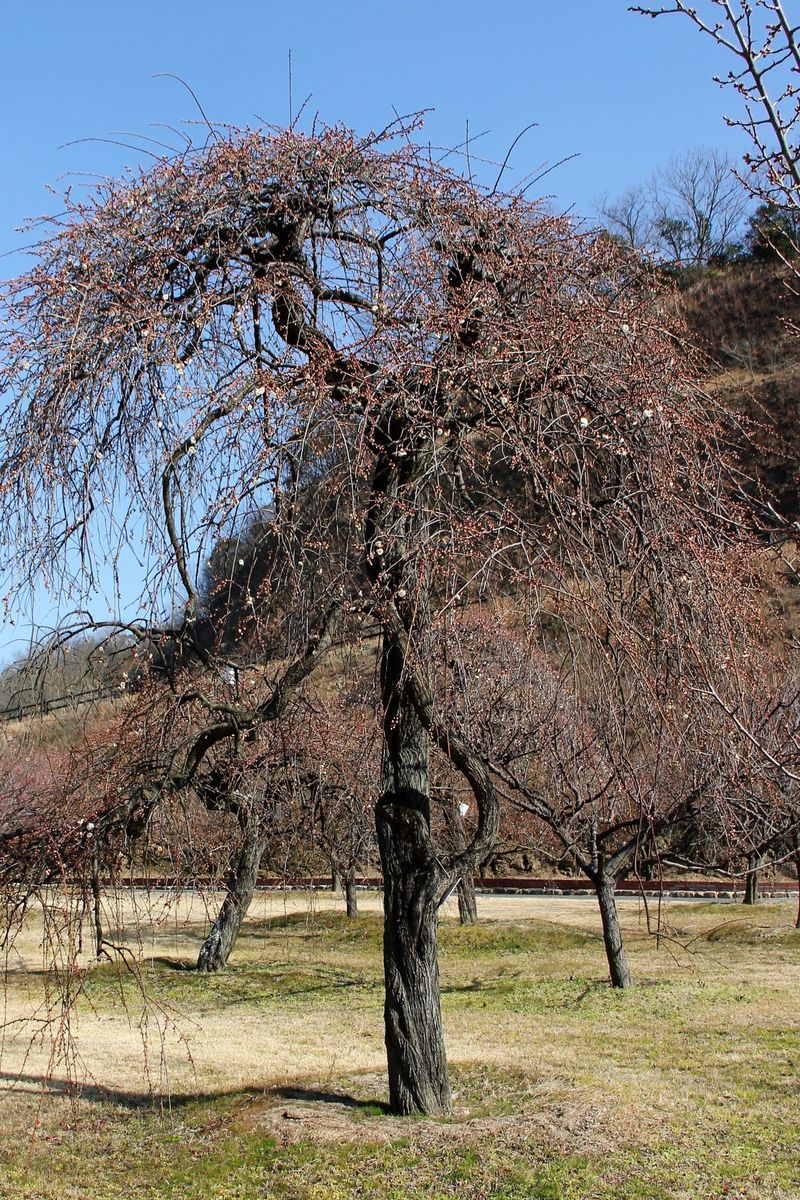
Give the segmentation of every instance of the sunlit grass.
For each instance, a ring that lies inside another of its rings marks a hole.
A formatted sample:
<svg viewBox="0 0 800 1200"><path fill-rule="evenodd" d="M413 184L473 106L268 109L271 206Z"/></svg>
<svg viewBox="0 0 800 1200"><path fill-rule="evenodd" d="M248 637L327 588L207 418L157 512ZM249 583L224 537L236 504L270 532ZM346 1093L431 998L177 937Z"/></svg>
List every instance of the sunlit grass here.
<svg viewBox="0 0 800 1200"><path fill-rule="evenodd" d="M452 1070L454 1117L447 1121L399 1120L385 1115L386 1084L382 1050L380 915L371 911L353 923L337 912L259 912L248 924L229 971L209 978L190 970L203 932L200 917L142 935L139 980L113 963L88 971L76 1007L79 1059L48 1062L43 1046L22 1057L20 1040L7 1031L1 1069L23 1077L0 1101L0 1198L62 1200L76 1196L150 1198L400 1199L468 1196L496 1200L795 1200L800 1193L797 1080L800 1021L800 935L792 927L792 905L673 905L667 912L669 935L658 945L634 904L623 915L638 986L626 995L609 989L597 922L587 905L560 909L559 922L546 921L547 903L523 901L517 918L462 929L449 919L440 930L443 1007ZM39 997L43 979L12 970L8 978L8 1015L20 1013ZM91 1086L69 1096L66 1081L83 1070ZM144 1070L142 1044L151 1056Z"/></svg>

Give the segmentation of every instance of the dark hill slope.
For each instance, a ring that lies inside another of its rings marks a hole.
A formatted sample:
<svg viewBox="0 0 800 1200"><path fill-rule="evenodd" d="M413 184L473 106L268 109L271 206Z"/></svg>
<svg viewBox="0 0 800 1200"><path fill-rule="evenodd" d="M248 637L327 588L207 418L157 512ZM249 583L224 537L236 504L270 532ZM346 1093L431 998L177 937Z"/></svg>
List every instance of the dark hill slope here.
<svg viewBox="0 0 800 1200"><path fill-rule="evenodd" d="M709 358L708 389L751 423L752 446L742 444L741 455L746 471L764 484L784 516L793 521L800 517L800 297L792 288L800 288L800 281L782 264L747 261L719 271L710 271L682 294L682 306L692 339Z"/></svg>

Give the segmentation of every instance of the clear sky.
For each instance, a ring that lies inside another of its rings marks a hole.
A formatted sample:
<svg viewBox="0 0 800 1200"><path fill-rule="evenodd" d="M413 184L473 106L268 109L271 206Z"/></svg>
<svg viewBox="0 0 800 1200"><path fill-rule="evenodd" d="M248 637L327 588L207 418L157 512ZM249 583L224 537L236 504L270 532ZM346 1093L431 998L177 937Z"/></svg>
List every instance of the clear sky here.
<svg viewBox="0 0 800 1200"><path fill-rule="evenodd" d="M525 124L538 123L513 156L519 174L575 153L579 157L550 174L542 186L563 206L589 213L597 196L643 180L672 154L707 144L739 153L739 146L721 118L733 102L710 79L722 65L712 48L683 21L665 19L655 22L628 12L626 0L405 0L389 5L377 0L303 0L227 0L137 0L129 4L92 0L4 4L0 58L0 102L4 185L0 192L0 254L21 243L13 231L26 216L54 206L43 188L69 173L113 172L134 159L133 152L92 142L66 146L77 139L100 138L120 130L160 136L156 123L177 124L198 116L189 94L173 80L153 78L159 72L173 72L188 81L211 119L238 124L285 123L288 113L287 56L292 51L294 109L310 94L307 112L363 130L383 126L394 114L432 107L425 134L437 144L451 146L463 141L467 120L472 135L489 130L473 151L498 159Z"/></svg>
<svg viewBox="0 0 800 1200"><path fill-rule="evenodd" d="M146 160L133 151L98 140L127 131L177 141L158 124L177 126L200 117L189 93L173 79L154 77L168 71L191 85L210 119L234 124L285 123L289 113L288 54L292 54L292 94L295 113L307 96L306 117L349 124L361 132L384 126L395 114L430 108L424 135L439 146L453 146L486 130L486 136L473 144L473 155L501 161L513 138L530 122L538 123L516 149L507 183L572 154L578 156L549 174L540 186L557 207L588 216L601 193L613 195L646 178L671 155L702 146L721 148L736 156L744 149L721 119L733 102L710 79L723 66L712 47L682 20L654 21L629 13L624 0L406 0L390 5L374 0L304 1L276 0L136 0L128 4L94 0L9 2L4 6L0 52L0 157L4 166L0 208L0 277L17 273L24 236L14 231L28 215L58 210L58 201L45 189ZM20 650L19 630L0 632L0 659Z"/></svg>

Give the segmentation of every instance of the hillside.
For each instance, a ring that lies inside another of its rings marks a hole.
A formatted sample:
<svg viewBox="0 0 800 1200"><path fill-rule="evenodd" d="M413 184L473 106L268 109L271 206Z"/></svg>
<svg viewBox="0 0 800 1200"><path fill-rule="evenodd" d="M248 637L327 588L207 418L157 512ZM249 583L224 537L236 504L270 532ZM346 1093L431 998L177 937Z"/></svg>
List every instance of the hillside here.
<svg viewBox="0 0 800 1200"><path fill-rule="evenodd" d="M682 294L682 308L692 339L707 358L709 390L748 421L751 444L740 440L742 462L747 472L766 486L780 512L794 522L800 517L800 298L795 290L799 281L783 264L749 260L721 270L710 270Z"/></svg>
<svg viewBox="0 0 800 1200"><path fill-rule="evenodd" d="M800 298L797 278L783 264L751 258L722 268L709 268L680 292L679 303L692 343L700 351L706 389L743 420L741 433L735 438L745 473L762 485L777 511L791 523L800 520ZM93 724L131 666L127 647L112 639L109 643L86 641L73 646L48 669L12 664L0 675L0 717L5 717L5 741L62 747L72 745L87 722ZM220 624L224 649L232 624L238 658L251 631L250 594L259 594L272 545L270 523L256 520L248 530L216 546L203 586L211 620ZM791 637L800 638L800 553L795 538L777 548L766 584L778 601ZM326 689L327 666L315 683Z"/></svg>

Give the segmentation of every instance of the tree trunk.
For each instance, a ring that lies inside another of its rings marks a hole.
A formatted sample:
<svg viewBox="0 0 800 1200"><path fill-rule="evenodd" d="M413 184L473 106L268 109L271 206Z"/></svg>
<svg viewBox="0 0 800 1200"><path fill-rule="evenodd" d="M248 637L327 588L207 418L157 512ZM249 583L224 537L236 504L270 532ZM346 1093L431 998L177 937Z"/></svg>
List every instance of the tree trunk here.
<svg viewBox="0 0 800 1200"><path fill-rule="evenodd" d="M796 928L800 929L800 839L796 833L793 841L794 849L794 858L798 883L798 907L796 917Z"/></svg>
<svg viewBox="0 0 800 1200"><path fill-rule="evenodd" d="M477 907L474 878L471 872L461 877L458 884L458 906L460 922L462 926L477 924Z"/></svg>
<svg viewBox="0 0 800 1200"><path fill-rule="evenodd" d="M473 873L471 871L458 879L457 892L459 917L461 925L475 925L477 921L477 908ZM446 820L449 829L453 852L457 855L463 853L466 846L466 841L460 803L452 793L444 808Z"/></svg>
<svg viewBox="0 0 800 1200"><path fill-rule="evenodd" d="M385 789L376 809L376 823L384 884L385 1037L388 1065L390 1110L397 1114L444 1115L452 1109L442 1026L437 949L438 903L445 881L432 850L429 828L428 740L403 683L403 660L399 647L386 640L382 656L382 683L386 755L384 771Z"/></svg>
<svg viewBox="0 0 800 1200"><path fill-rule="evenodd" d="M347 917L353 919L357 917L358 913L358 906L355 874L354 870L348 869L344 876L344 890L346 905L346 913Z"/></svg>
<svg viewBox="0 0 800 1200"><path fill-rule="evenodd" d="M420 827L424 820L419 812L392 802L392 797L384 797L377 811L377 826L384 880L384 909L385 1033L389 1077L390 1109L397 1114L443 1115L450 1112L450 1091L443 1037L437 952L438 896L424 849L427 839Z"/></svg>
<svg viewBox="0 0 800 1200"><path fill-rule="evenodd" d="M756 904L758 900L759 883L760 873L764 857L763 853L754 851L749 854L744 893L743 904L750 905Z"/></svg>
<svg viewBox="0 0 800 1200"><path fill-rule="evenodd" d="M267 842L257 822L253 827L245 827L243 839L236 861L231 870L222 907L201 948L197 963L197 970L209 972L224 970L255 891L262 856Z"/></svg>
<svg viewBox="0 0 800 1200"><path fill-rule="evenodd" d="M102 896L98 866L95 860L91 878L91 887L93 902L93 917L95 941L95 954L97 959L101 959L105 940L102 919Z"/></svg>
<svg viewBox="0 0 800 1200"><path fill-rule="evenodd" d="M622 939L615 896L615 887L613 878L601 870L597 874L593 880L599 904L603 928L604 941L612 985L619 988L629 988L633 981Z"/></svg>

